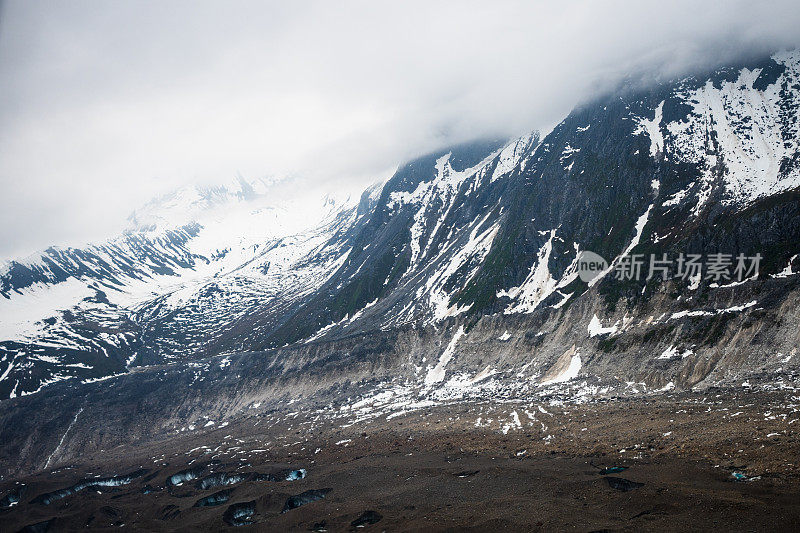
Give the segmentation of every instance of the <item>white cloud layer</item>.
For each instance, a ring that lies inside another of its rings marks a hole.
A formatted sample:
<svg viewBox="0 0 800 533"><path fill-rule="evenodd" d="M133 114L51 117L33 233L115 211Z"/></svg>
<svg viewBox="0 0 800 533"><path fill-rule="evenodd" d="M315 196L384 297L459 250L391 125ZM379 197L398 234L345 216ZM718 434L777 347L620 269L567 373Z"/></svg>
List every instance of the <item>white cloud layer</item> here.
<svg viewBox="0 0 800 533"><path fill-rule="evenodd" d="M252 177L292 172L328 188L370 181L404 159L448 144L480 136L512 135L555 124L577 103L623 77L650 71L666 77L767 50L800 45L800 12L795 1L690 1L435 2L267 2L91 1L52 2L19 0L2 3L0 32L0 258L25 254L51 244L71 244L103 237L121 227L128 212L157 193L191 182L210 183L226 180L238 173Z"/></svg>

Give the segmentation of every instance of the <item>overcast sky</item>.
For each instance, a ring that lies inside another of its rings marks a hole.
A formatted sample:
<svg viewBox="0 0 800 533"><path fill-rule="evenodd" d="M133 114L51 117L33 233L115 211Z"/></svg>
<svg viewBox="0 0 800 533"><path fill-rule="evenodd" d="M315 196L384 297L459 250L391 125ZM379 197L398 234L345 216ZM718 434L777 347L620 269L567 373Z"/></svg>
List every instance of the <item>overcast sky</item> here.
<svg viewBox="0 0 800 533"><path fill-rule="evenodd" d="M326 187L367 183L405 159L448 144L480 136L511 135L554 125L577 103L622 76L650 69L668 75L731 59L740 53L800 45L800 12L795 1L672 1L434 2L325 2L72 1L50 2L23 0L3 3L0 12L0 258L25 255L51 244L72 245L103 238L119 229L132 209L155 195L184 184L223 182L234 176L301 175Z"/></svg>

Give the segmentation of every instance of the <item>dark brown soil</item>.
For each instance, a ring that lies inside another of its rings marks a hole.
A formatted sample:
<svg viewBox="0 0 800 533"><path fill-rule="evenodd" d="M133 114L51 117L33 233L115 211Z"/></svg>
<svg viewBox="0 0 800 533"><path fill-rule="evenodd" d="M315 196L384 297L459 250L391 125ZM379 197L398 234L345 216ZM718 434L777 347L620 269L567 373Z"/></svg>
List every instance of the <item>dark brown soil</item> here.
<svg viewBox="0 0 800 533"><path fill-rule="evenodd" d="M214 431L106 452L103 457L86 458L85 463L0 484L0 497L20 481L28 486L20 504L0 513L0 531L16 531L27 525L51 520L50 531L115 528L122 526L131 530L211 531L232 529L222 519L230 504L255 501L254 525L236 529L260 531L363 530L352 525L361 516L364 531L631 531L652 530L675 531L800 531L800 444L797 437L797 399L788 393L753 397L690 396L559 406L516 403L460 404L430 408L390 419L365 420L351 424L316 421L311 414L235 424ZM306 468L308 476L298 481L250 481L201 491L192 480L172 489L165 486L167 476L197 464L207 464L205 472L277 473L288 468ZM149 473L122 487L84 490L48 505L29 503L36 495L70 486L85 476L121 474L143 466ZM324 498L282 513L288 497L317 489L331 489ZM192 507L197 500L224 489L233 489L229 501L217 507ZM505 427L515 411L523 426ZM616 466L627 469L603 475L600 469ZM736 482L733 472L755 479ZM149 485L157 491L143 495L143 486ZM607 481L606 476L634 482Z"/></svg>

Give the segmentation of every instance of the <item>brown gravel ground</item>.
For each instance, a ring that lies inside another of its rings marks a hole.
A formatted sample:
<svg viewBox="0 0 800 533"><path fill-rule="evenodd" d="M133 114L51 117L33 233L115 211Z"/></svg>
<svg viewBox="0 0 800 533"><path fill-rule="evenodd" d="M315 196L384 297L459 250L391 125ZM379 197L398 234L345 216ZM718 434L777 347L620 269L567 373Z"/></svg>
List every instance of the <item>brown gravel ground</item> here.
<svg viewBox="0 0 800 533"><path fill-rule="evenodd" d="M19 483L27 485L21 503L0 513L0 531L12 531L49 520L50 531L123 528L136 531L212 531L232 529L222 519L229 504L255 501L254 525L235 529L258 531L645 531L800 531L800 421L800 399L791 392L675 395L562 406L534 402L464 403L433 407L389 419L384 417L352 423L344 420L321 422L315 414L251 418L205 433L197 432L131 448L118 448L51 472L0 482L0 497ZM167 490L165 478L185 468L212 461L204 472L277 472L286 468L307 468L306 479L294 481L249 481L202 491L192 481ZM48 505L30 502L36 495L70 486L84 476L121 474L143 466L149 474L121 487L85 490ZM281 514L287 499L308 490L330 488L325 498ZM628 469L610 476L643 484L627 492L613 488L599 469L620 465ZM192 507L199 498L232 487L231 500L215 507ZM360 529L350 524L366 511L374 511L381 519ZM758 478L751 481L735 481L732 472ZM143 485L149 485L157 491L143 495ZM515 412L522 427L515 425Z"/></svg>

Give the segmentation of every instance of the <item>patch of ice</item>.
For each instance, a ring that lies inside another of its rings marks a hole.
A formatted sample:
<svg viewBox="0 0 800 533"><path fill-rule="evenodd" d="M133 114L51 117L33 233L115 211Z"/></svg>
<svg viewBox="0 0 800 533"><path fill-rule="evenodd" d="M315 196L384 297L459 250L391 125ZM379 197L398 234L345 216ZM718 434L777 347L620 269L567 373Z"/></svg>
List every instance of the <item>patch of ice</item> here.
<svg viewBox="0 0 800 533"><path fill-rule="evenodd" d="M663 109L664 101L661 101L655 110L654 118L650 120L642 118L638 118L638 126L634 133L636 134L647 133L651 141L650 148L650 153L651 157L655 157L659 152L663 151L664 143L664 138L660 128L663 115Z"/></svg>
<svg viewBox="0 0 800 533"><path fill-rule="evenodd" d="M567 382L577 377L582 366L582 362L579 353L572 356L569 366L560 374L548 380L541 382L540 385L544 386L559 383Z"/></svg>
<svg viewBox="0 0 800 533"><path fill-rule="evenodd" d="M590 337L593 337L606 334L612 334L616 333L618 329L616 324L612 325L608 327L603 327L599 319L595 313L593 317L588 326L588 333Z"/></svg>
<svg viewBox="0 0 800 533"><path fill-rule="evenodd" d="M425 378L425 385L428 386L443 381L445 376L446 367L452 358L455 352L456 345L459 340L464 334L463 326L459 326L459 328L456 332L448 345L441 355L438 362L435 367L431 368Z"/></svg>
<svg viewBox="0 0 800 533"><path fill-rule="evenodd" d="M776 278L785 278L797 274L793 271L792 266L793 262L797 259L798 255L799 254L795 254L795 255L791 257L786 267L780 272L771 276L771 277Z"/></svg>
<svg viewBox="0 0 800 533"><path fill-rule="evenodd" d="M680 356L677 348L673 346L671 346L664 350L664 352L657 358L660 359L669 359Z"/></svg>

